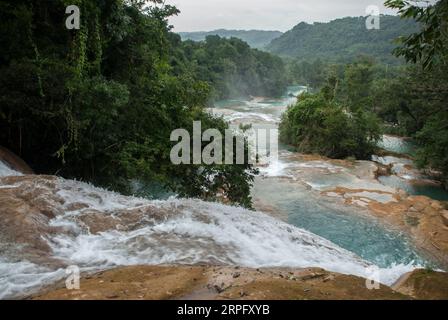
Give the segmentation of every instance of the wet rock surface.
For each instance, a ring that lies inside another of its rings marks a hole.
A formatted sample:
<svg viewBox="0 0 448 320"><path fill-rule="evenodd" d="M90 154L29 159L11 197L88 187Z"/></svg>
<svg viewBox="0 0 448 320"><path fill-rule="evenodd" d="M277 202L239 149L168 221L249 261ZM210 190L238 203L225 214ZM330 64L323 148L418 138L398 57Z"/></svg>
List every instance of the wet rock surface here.
<svg viewBox="0 0 448 320"><path fill-rule="evenodd" d="M416 270L407 274L406 274L395 284L391 287L396 291L420 300L448 300L448 273L437 272L430 270Z"/></svg>
<svg viewBox="0 0 448 320"><path fill-rule="evenodd" d="M144 264L153 265L169 263L187 265L202 263L207 265L276 266L304 267L312 265L343 273L363 275L370 264L349 251L343 249L324 239L304 230L296 228L262 213L195 200L152 201L120 195L82 183L49 176L24 175L0 178L0 213L1 243L0 270L6 276L0 280L2 297L22 298L43 285L53 282L64 277L66 266L77 265L84 271L106 270L119 266ZM240 279L241 275L233 273L231 279Z"/></svg>
<svg viewBox="0 0 448 320"><path fill-rule="evenodd" d="M0 177L0 258L8 257L7 263L34 263L28 268L46 267L50 273L62 270L68 265L76 263L91 270L87 275L83 268L82 291L67 291L61 283L36 296L43 299L202 299L376 299L439 298L445 287L441 284L435 292L433 283L445 283L444 273L425 274L423 287L419 281L410 280L394 291L383 285L381 290L367 291L364 278L316 269L256 269L212 266L238 264L247 266L280 263L286 265L303 266L318 265L338 272L361 275L369 264L353 254L307 232L299 230L258 213L250 213L240 209L192 200L160 202L122 196L84 184L51 176L20 175ZM420 249L446 267L448 246L447 207L445 203L422 196L409 196L404 192L381 184L377 179L379 166L373 162L324 159L318 156L286 153L287 167L264 175L261 179L276 179L292 185L300 185L311 193L320 195L323 200L339 201L346 207L358 208L409 234ZM287 219L288 213L280 211L276 206L256 198L256 207L283 220ZM116 267L129 264L191 264L204 263L208 266L150 266ZM62 277L49 276L48 281L35 280L35 286L51 283ZM9 297L16 297L21 284L14 289L6 282ZM409 173L414 168L404 165L401 172ZM10 275L23 283L22 274ZM324 184L318 183L322 176L328 177ZM0 287L6 283L2 278Z"/></svg>
<svg viewBox="0 0 448 320"><path fill-rule="evenodd" d="M366 285L366 279L329 272L322 269L313 268L301 269L252 269L236 267L184 266L134 266L111 270L82 277L80 284L80 290L67 290L62 283L47 289L40 294L33 296L32 299L45 300L61 299L66 300L89 300L93 299L116 300L122 299L143 300L174 299L199 300L204 299L231 300L334 300L411 299L411 297L395 291L382 284L378 290L369 290Z"/></svg>
<svg viewBox="0 0 448 320"><path fill-rule="evenodd" d="M286 221L291 214L285 213L279 214L281 207L268 200L272 197L263 190L270 184L277 184L284 190L277 203L294 202L294 197L298 199L298 193L309 193L308 197L301 196L300 201L316 201L316 207L324 203L335 211L339 207L354 215L364 216L369 215L387 227L403 233L408 237L424 256L444 269L448 269L448 252L447 203L424 196L410 196L403 190L384 185L377 180L378 170L384 165L369 161L332 160L315 155L303 155L292 153L284 153L281 158L283 164L277 172L262 170L263 177L256 180L253 195L256 209L277 212L277 216ZM291 190L297 189L297 191L285 191L289 183ZM308 190L300 189L300 185L308 186ZM417 170L412 167L413 173Z"/></svg>
<svg viewBox="0 0 448 320"><path fill-rule="evenodd" d="M52 192L56 178L52 177L22 176L17 177L12 177L0 178L0 217L0 235L1 239L0 243L3 253L12 256L19 256L32 262L46 265L57 266L63 265L61 261L53 258L51 249L45 238L52 234L65 232L61 228L49 226L49 221L62 211L57 209L62 205L63 200Z"/></svg>
<svg viewBox="0 0 448 320"><path fill-rule="evenodd" d="M446 208L447 204L424 196L409 196L397 193L382 193L381 191L369 190L353 190L341 188L337 188L323 194L329 196L340 197L347 205L354 205L367 208L371 214L379 218L385 223L397 227L408 234L417 247L426 253L426 255L437 261L441 267L448 268L448 229L445 216L447 211ZM361 193L373 193L388 195L391 201L380 201L375 197L361 197Z"/></svg>

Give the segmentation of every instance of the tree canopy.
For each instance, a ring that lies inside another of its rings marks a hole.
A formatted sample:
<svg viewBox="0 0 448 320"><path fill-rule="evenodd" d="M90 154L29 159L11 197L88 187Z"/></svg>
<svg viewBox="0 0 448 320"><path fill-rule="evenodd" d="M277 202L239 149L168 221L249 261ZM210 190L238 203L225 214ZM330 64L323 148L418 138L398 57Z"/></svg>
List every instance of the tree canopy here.
<svg viewBox="0 0 448 320"><path fill-rule="evenodd" d="M273 41L267 47L268 51L284 57L295 58L311 61L319 58L324 61L329 62L349 63L361 56L369 56L374 58L379 62L391 64L399 64L401 61L392 55L392 51L396 46L395 39L401 36L406 36L414 32L418 31L418 25L415 21L409 20L402 20L398 17L394 16L380 15L380 30L366 29L366 17L348 17L334 20L327 23L319 23L309 24L302 22L297 25L292 29Z"/></svg>
<svg viewBox="0 0 448 320"><path fill-rule="evenodd" d="M282 59L265 52L250 48L248 44L241 40L236 38L227 39L216 36L210 35L202 42L184 41L181 60L191 62L195 77L212 85L214 92L214 97L218 99L224 99L232 97L263 96L279 97L283 94L288 83L288 80L286 76L285 65Z"/></svg>
<svg viewBox="0 0 448 320"><path fill-rule="evenodd" d="M332 158L340 158L353 157L359 159L369 159L376 149L377 143L381 136L381 124L378 118L372 110L370 96L372 90L373 76L372 65L364 60L345 66L341 76L336 73L329 72L327 79L319 92L313 94L307 93L298 97L297 103L289 107L282 119L280 126L280 137L283 142L297 147L298 151L306 153L315 153Z"/></svg>
<svg viewBox="0 0 448 320"><path fill-rule="evenodd" d="M213 200L221 191L230 202L251 207L250 187L255 171L250 165L173 165L170 161L170 133L177 128L191 129L194 120L202 121L202 129L215 128L223 132L228 126L222 119L213 118L204 110L214 91L219 98L236 93L225 85L225 80L237 81L244 94L277 94L284 82L279 76L283 62L265 53L256 51L240 40L211 38L204 44L182 43L180 37L172 32L167 18L178 13L177 9L158 0L148 1L133 1L117 0L107 1L79 0L69 1L7 0L0 3L0 144L11 149L22 157L39 173L59 174L65 177L81 179L127 193L133 193L132 182L157 183L181 195ZM68 30L65 25L67 4L79 6L81 13L81 30ZM253 76L255 83L246 81Z"/></svg>
<svg viewBox="0 0 448 320"><path fill-rule="evenodd" d="M207 36L214 35L219 36L223 38L237 38L242 40L247 43L253 48L260 49L264 49L273 39L277 38L283 34L279 31L250 30L232 30L221 29L212 31L204 32L179 32L183 40L190 40L199 42L205 40Z"/></svg>

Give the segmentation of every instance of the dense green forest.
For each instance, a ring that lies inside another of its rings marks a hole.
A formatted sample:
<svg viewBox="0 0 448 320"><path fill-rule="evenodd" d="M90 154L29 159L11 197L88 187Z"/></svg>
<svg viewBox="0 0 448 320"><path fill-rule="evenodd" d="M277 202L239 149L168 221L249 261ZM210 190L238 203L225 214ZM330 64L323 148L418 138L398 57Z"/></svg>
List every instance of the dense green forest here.
<svg viewBox="0 0 448 320"><path fill-rule="evenodd" d="M279 31L250 30L232 30L221 29L212 31L204 32L179 32L183 40L190 40L198 42L205 40L207 36L214 35L219 36L223 38L237 38L242 40L247 43L253 48L259 49L263 49L274 39L280 37L283 33Z"/></svg>
<svg viewBox="0 0 448 320"><path fill-rule="evenodd" d="M267 47L268 51L284 57L295 58L303 60L314 60L318 58L328 62L336 62L347 63L352 61L361 55L366 55L374 58L380 62L392 64L396 64L401 61L397 58L390 54L396 46L394 42L398 37L405 36L418 30L418 25L412 20L403 20L396 16L388 16L382 15L380 21L380 30L368 30L366 27L366 17L348 17L332 21L328 23L319 23L309 24L302 22L297 25L291 30L285 33L280 37L272 41Z"/></svg>
<svg viewBox="0 0 448 320"><path fill-rule="evenodd" d="M175 166L170 163L170 133L177 128L191 129L193 120L202 120L202 129L216 128L223 132L228 126L223 120L212 117L203 109L213 97L228 97L232 94L261 95L278 95L286 83L282 75L283 61L253 49L240 40L211 37L205 43L182 42L179 35L172 32L168 22L169 17L178 13L177 9L158 0L148 1L112 1L76 0L69 2L80 7L81 15L81 30L68 30L65 25L67 1L10 0L0 2L0 144L12 150L22 157L39 173L48 173L86 180L127 193L133 192L130 182L136 180L142 183L157 183L181 195L211 199L221 190L231 202L251 207L250 187L255 171L250 165ZM234 87L227 87L226 81L234 81Z"/></svg>
<svg viewBox="0 0 448 320"><path fill-rule="evenodd" d="M411 2L399 0L389 0L385 3L390 7L398 9L401 16L405 18L412 18L422 24L421 30L403 39L402 46L395 50L395 54L403 57L411 64L405 74L397 81L394 93L398 98L396 102L398 113L402 118L399 124L407 134L414 135L419 145L417 160L422 167L426 167L441 171L445 185L448 189L448 54L448 0L441 0L426 8L418 6L415 2Z"/></svg>
<svg viewBox="0 0 448 320"><path fill-rule="evenodd" d="M423 167L440 171L448 186L448 41L447 36L448 0L442 0L426 9L398 0L387 1L388 6L399 9L402 18L382 16L382 29L366 31L363 18L343 18L327 24L302 24L272 43L271 51L301 57L285 61L269 53L254 49L240 39L209 35L202 42L184 41L171 28L167 20L179 10L160 1L111 1L77 0L72 2L80 7L82 14L81 30L68 30L65 25L67 1L9 0L0 3L0 144L20 155L39 173L47 173L85 180L126 193L136 192L131 187L135 181L160 185L181 195L213 200L220 190L233 203L251 207L250 189L256 170L250 165L171 165L171 131L180 128L191 130L194 119L202 121L202 129L217 128L222 132L229 126L221 119L210 116L205 109L215 99L255 96L280 96L288 84L304 84L312 87L285 113L280 127L282 140L304 152L314 152L337 158L352 157L366 160L374 151L377 140L386 132L414 137L419 147L416 160ZM391 53L397 45L391 40L400 36L401 44L393 52L408 64L397 64Z"/></svg>
<svg viewBox="0 0 448 320"><path fill-rule="evenodd" d="M286 74L285 63L280 58L265 52L250 48L248 44L241 40L236 38L227 39L216 36L207 36L206 40L202 42L185 41L179 44L180 52L177 56L180 65L189 64L190 71L194 73L194 77L210 84L214 90L213 96L218 99L223 99L231 97L266 96L276 97L282 95L288 83Z"/></svg>
<svg viewBox="0 0 448 320"><path fill-rule="evenodd" d="M280 137L282 142L296 146L299 152L308 153L316 153L333 158L340 158L353 157L359 159L369 159L374 152L378 141L381 137L381 122L374 110L371 98L373 94L373 68L370 61L360 61L346 66L335 65L328 66L325 71L326 79L320 90L315 93L307 93L300 96L296 104L292 105L283 116L280 126Z"/></svg>
<svg viewBox="0 0 448 320"><path fill-rule="evenodd" d="M401 17L414 19L423 25L420 30L402 38L401 45L394 50L395 55L405 58L408 63L404 65L391 66L375 62L374 58L362 57L348 64L338 63L321 59L289 63L288 71L291 81L310 85L312 94L300 96L296 105L291 106L284 116L281 125L281 137L284 142L294 145L302 152L314 152L337 158L352 156L359 158L366 158L376 145L370 143L378 139L382 132L414 137L418 147L416 159L420 167L440 171L444 182L448 186L448 29L448 0L443 0L425 9L404 1L391 0L386 2L388 6L399 9Z"/></svg>

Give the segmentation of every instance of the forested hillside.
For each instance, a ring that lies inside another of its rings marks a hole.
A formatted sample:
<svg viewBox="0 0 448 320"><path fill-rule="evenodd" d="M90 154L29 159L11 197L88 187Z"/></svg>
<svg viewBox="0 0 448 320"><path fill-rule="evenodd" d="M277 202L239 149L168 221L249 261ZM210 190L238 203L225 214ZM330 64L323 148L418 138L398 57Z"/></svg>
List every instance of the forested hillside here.
<svg viewBox="0 0 448 320"><path fill-rule="evenodd" d="M170 141L170 132L181 127L191 131L193 120L202 120L202 129L215 128L223 132L228 126L223 120L211 117L204 109L213 97L229 97L233 94L256 95L278 95L285 85L283 63L280 59L253 49L239 39L225 40L215 36L200 44L181 42L180 36L172 32L168 22L169 17L178 13L177 9L158 0L148 1L101 1L83 0L73 1L79 6L82 16L80 30L65 28L67 1L10 0L0 2L0 144L18 154L38 172L85 180L126 193L133 193L133 182L159 184L181 195L213 200L219 190L233 203L250 206L250 186L254 172L249 165L214 165L206 166L184 165L174 166L170 160L170 152L173 145Z"/></svg>
<svg viewBox="0 0 448 320"><path fill-rule="evenodd" d="M382 15L380 21L380 30L368 30L366 27L366 17L348 17L332 21L328 23L319 23L309 24L302 22L278 38L273 40L267 47L267 51L286 57L298 58L304 60L320 58L326 61L343 62L349 62L361 55L370 56L381 62L388 63L396 63L400 60L392 55L393 50L397 45L393 42L399 37L408 35L418 30L418 24L410 20L400 19L400 17Z"/></svg>
<svg viewBox="0 0 448 320"><path fill-rule="evenodd" d="M232 30L221 29L207 32L179 32L183 40L201 41L205 40L207 36L213 35L217 35L224 38L232 38L232 37L240 39L248 43L252 48L262 49L266 47L272 40L281 36L283 32L277 31L249 30Z"/></svg>
<svg viewBox="0 0 448 320"><path fill-rule="evenodd" d="M389 0L385 4L398 10L403 18L414 18L423 26L412 34L408 34L414 24L410 22L410 29L402 32L404 36L393 53L408 63L392 66L376 62L373 58L362 57L346 63L337 63L328 58L305 61L293 61L288 64L289 79L297 83L310 84L312 93L299 97L299 101L284 114L281 126L281 137L284 142L296 146L301 152L314 152L337 158L349 156L360 158L368 158L374 147L371 142L379 139L381 132L413 137L417 145L416 160L421 167L436 172L448 188L448 111L446 102L448 98L448 40L447 36L448 0L443 0L425 9L405 1ZM324 40L320 39L321 47L327 47ZM353 18L339 20L348 21ZM336 42L344 42L340 38Z"/></svg>
<svg viewBox="0 0 448 320"><path fill-rule="evenodd" d="M265 52L250 48L248 44L238 38L225 39L218 36L208 36L205 41L201 42L186 41L178 45L182 48L178 52L176 64L181 65L189 64L191 66L190 70L196 78L210 84L213 89L213 98L222 99L232 97L265 96L277 97L283 94L288 82L285 69L285 65L282 59Z"/></svg>

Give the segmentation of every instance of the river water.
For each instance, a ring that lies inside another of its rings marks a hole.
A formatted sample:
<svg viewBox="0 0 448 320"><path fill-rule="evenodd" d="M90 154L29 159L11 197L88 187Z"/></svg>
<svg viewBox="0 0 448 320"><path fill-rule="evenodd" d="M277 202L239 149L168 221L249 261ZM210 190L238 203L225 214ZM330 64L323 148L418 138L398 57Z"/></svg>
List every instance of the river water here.
<svg viewBox="0 0 448 320"><path fill-rule="evenodd" d="M366 161L359 161L352 167L317 159L302 158L284 146L280 146L279 159L267 167L260 168L261 176L256 178L252 193L257 209L270 211L289 223L312 232L356 254L362 258L381 267L386 268L396 265L425 265L432 264L420 256L405 235L391 226L385 226L374 218L363 207L345 205L333 198L324 196L323 192L339 187L354 189L366 189L378 191L366 195L371 199L385 203L393 201L392 197L380 192L396 193L398 187L412 194L422 194L443 200L447 193L441 188L432 184L427 184L420 187L409 183L409 177L396 176L382 177L379 181L373 177L374 163ZM307 89L304 87L290 87L282 99L269 99L255 98L249 101L241 100L228 100L218 102L211 112L224 118L234 124L278 125L287 106L295 102L294 97ZM398 138L384 136L382 147L398 153L412 153L413 144ZM413 164L410 160L396 158L396 169L407 164ZM416 176L419 171L412 171ZM419 175L414 179L421 179Z"/></svg>
<svg viewBox="0 0 448 320"><path fill-rule="evenodd" d="M391 285L404 273L417 267L414 263L393 263L385 267L368 261L332 242L309 231L260 212L192 199L151 200L124 196L80 182L60 178L48 180L44 177L13 177L17 174L0 161L0 172L15 179L0 178L0 192L4 198L9 192L26 198L29 192L38 196L39 204L45 206L47 212L54 212L56 216L49 220L35 211L26 213L32 216L25 220L29 236L20 238L20 243L7 241L8 237L14 239L15 235L23 232L18 224L16 230L0 225L0 298L19 298L36 292L39 288L66 277L65 267L75 265L83 272L91 272L113 268L118 266L141 265L191 264L234 265L256 268L263 267L290 267L295 268L320 267L330 271L369 277L371 268L379 267L380 282ZM32 249L37 239L45 240L49 247L49 253L37 256ZM15 206L6 204L3 215L16 216ZM392 262L405 262L397 259Z"/></svg>
<svg viewBox="0 0 448 320"><path fill-rule="evenodd" d="M380 182L386 185L404 190L411 195L423 195L439 201L448 201L448 191L443 188L437 181L415 169L414 163L410 160L406 158L391 157L387 157L380 160L381 163L388 164L392 164L396 175L385 176L379 177ZM407 156L414 156L416 153L416 148L411 140L392 136L384 136L383 140L380 142L380 146L386 150ZM413 168L408 168L405 166L410 166Z"/></svg>
<svg viewBox="0 0 448 320"><path fill-rule="evenodd" d="M158 195L144 197L127 197L83 183L59 178L55 181L47 181L43 178L13 177L19 174L0 161L0 190L5 198L15 194L25 196L30 193L39 195L39 205L45 205L46 211L54 212L55 217L49 220L37 212L28 220L36 234L32 234L28 243L18 244L4 239L15 238L15 230L0 228L0 298L22 297L66 276L64 266L77 265L83 271L96 271L120 266L146 264L195 264L200 263L234 265L253 267L320 267L331 271L369 277L372 267L379 268L380 282L391 285L404 273L431 263L420 256L405 236L392 227L386 227L370 215L360 201L360 206L347 206L330 192L335 187L372 190L359 193L363 197L386 203L393 200L390 194L396 192L396 188L374 179L375 164L370 161L359 161L352 164L304 157L282 146L278 160L260 168L261 174L256 178L252 194L258 212L191 199L150 200ZM298 95L305 87L291 87L282 99L261 99L222 101L211 112L222 116L234 124L251 123L276 127L282 114L295 99L290 94ZM36 257L34 252L26 248L33 245L34 239L44 239L49 247L48 257ZM2 214L16 214L12 205Z"/></svg>

